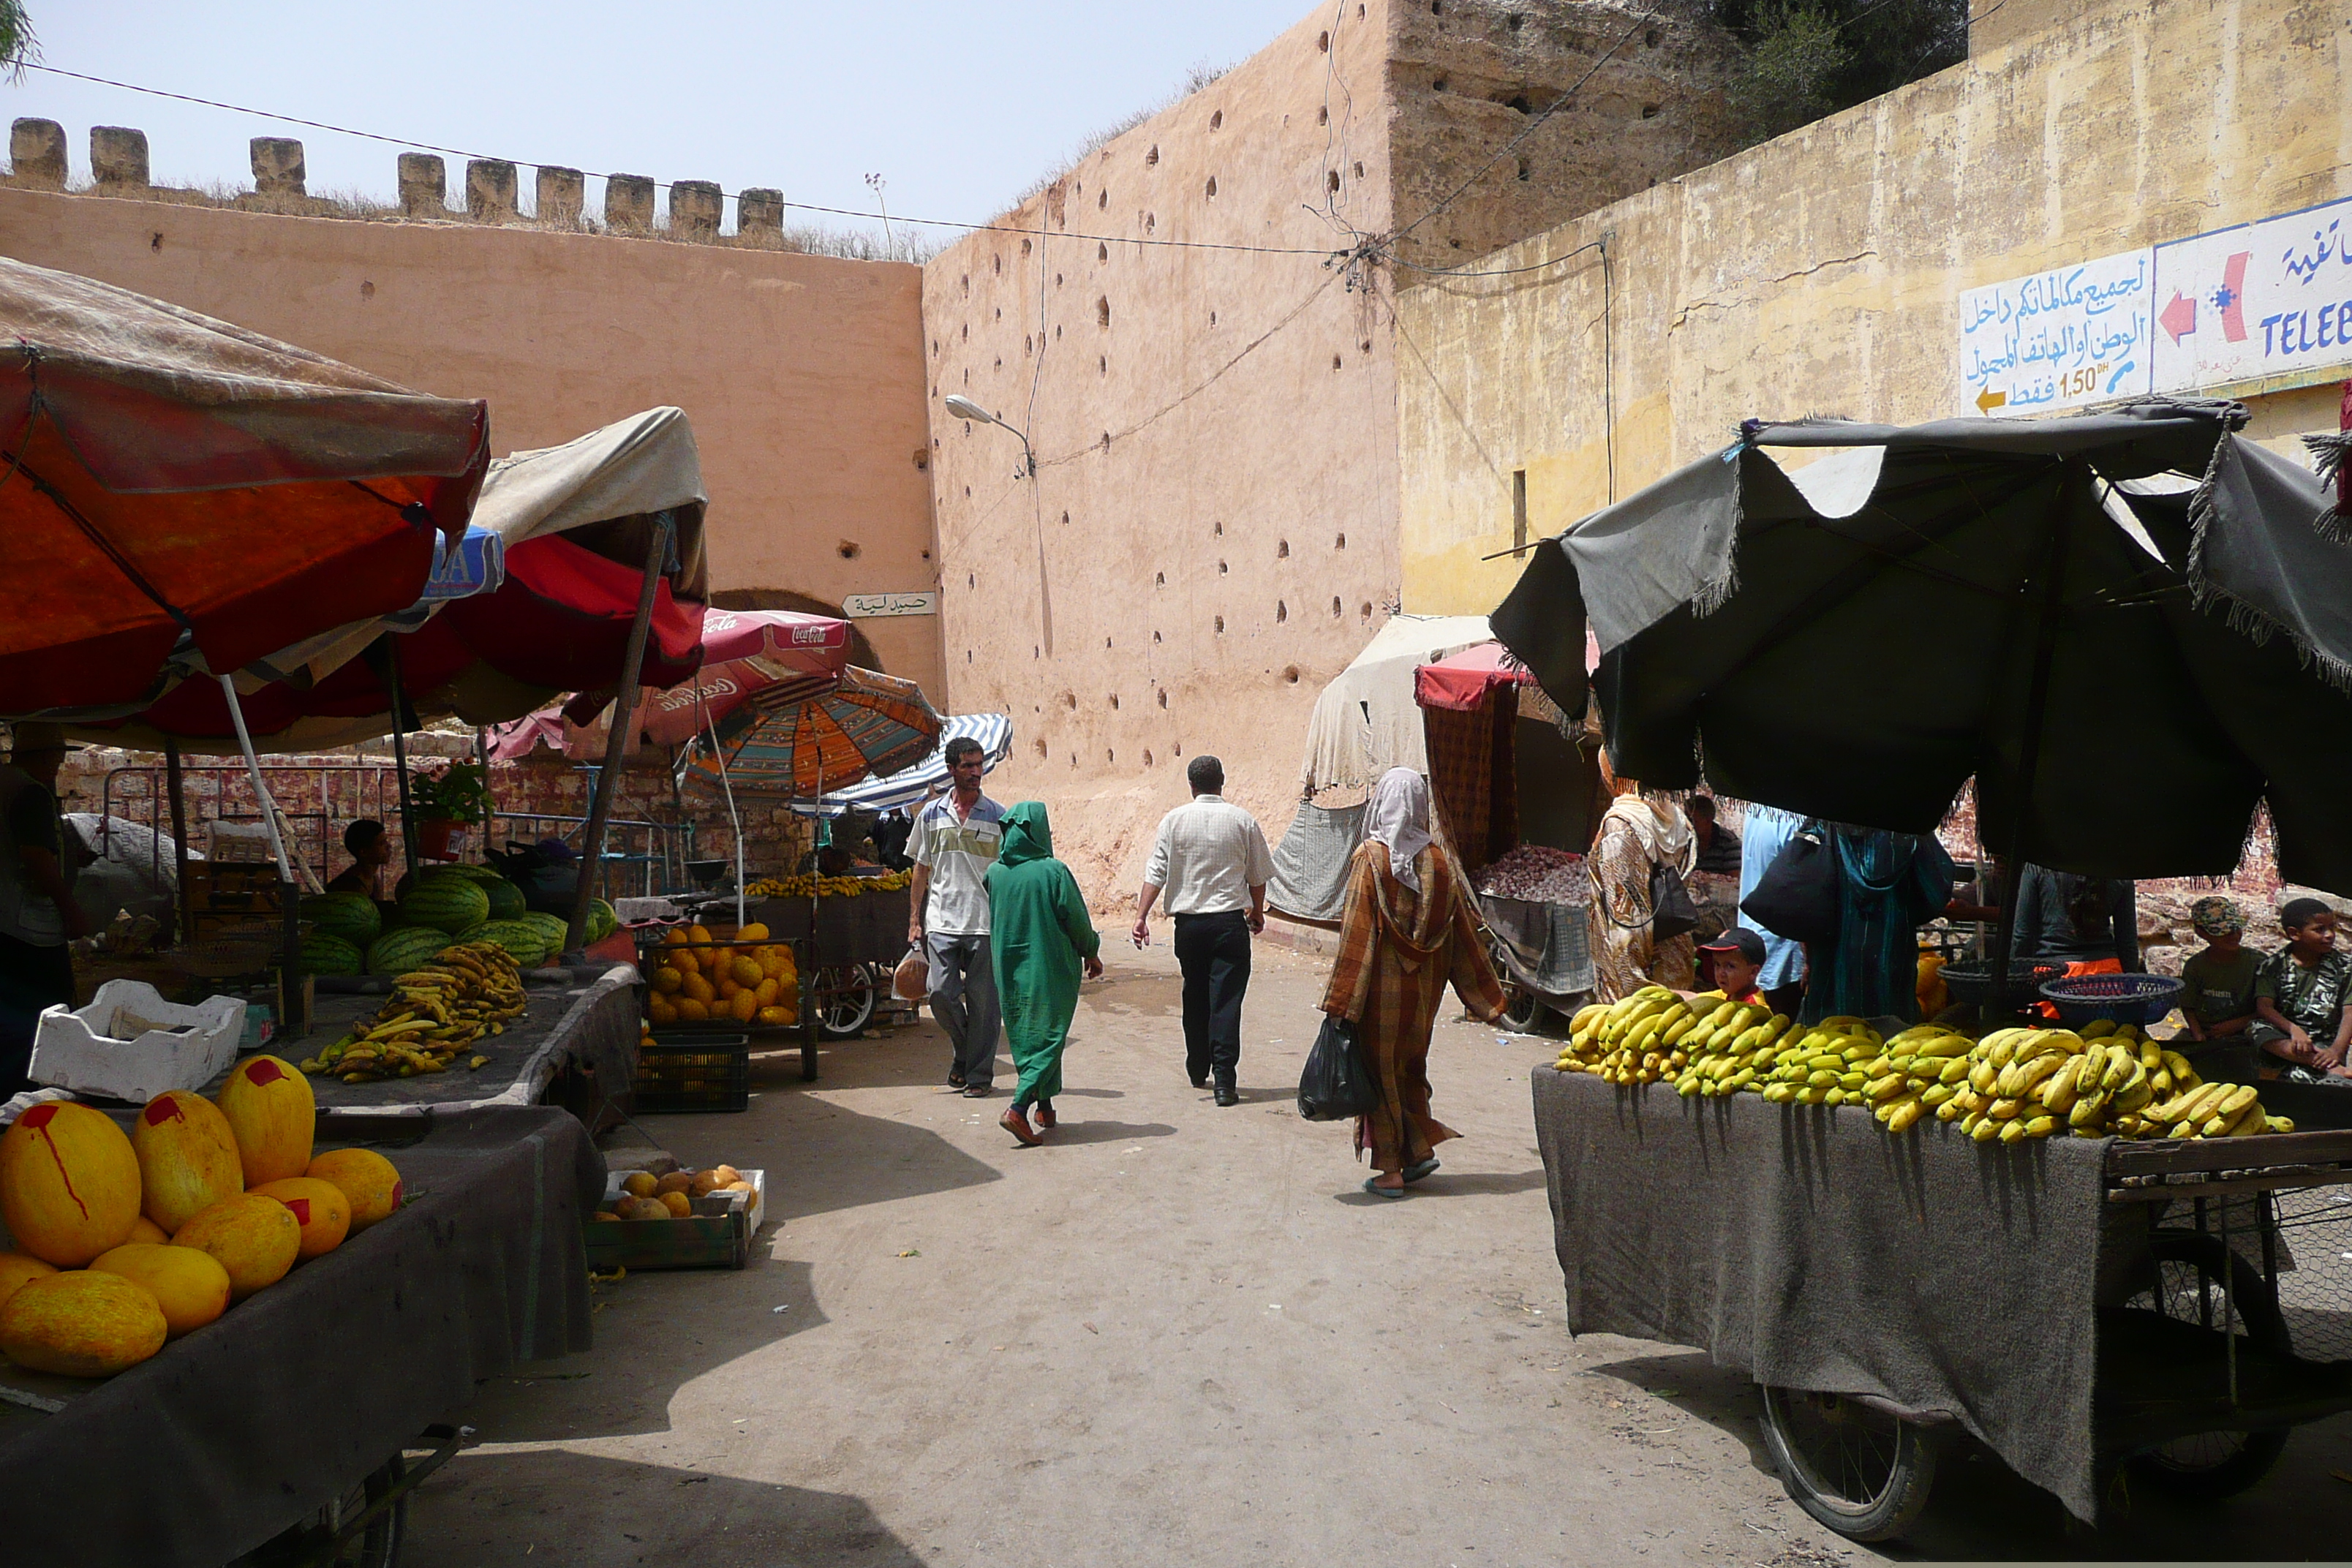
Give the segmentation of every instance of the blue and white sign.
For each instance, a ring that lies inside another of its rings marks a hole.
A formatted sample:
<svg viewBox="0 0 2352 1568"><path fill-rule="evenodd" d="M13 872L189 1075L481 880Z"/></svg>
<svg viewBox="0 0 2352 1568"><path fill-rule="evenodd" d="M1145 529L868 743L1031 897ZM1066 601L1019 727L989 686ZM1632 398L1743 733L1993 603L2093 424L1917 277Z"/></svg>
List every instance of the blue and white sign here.
<svg viewBox="0 0 2352 1568"><path fill-rule="evenodd" d="M454 542L436 531L435 566L419 597L418 604L432 604L496 591L503 583L503 541L489 530L469 524L464 535Z"/></svg>
<svg viewBox="0 0 2352 1568"><path fill-rule="evenodd" d="M2156 390L2167 392L2215 388L2341 366L2352 360L2352 200L2345 200L2157 247Z"/></svg>
<svg viewBox="0 0 2352 1568"><path fill-rule="evenodd" d="M2155 266L2152 250L2143 248L1966 290L1959 300L1959 371L1963 403L1980 413L2005 416L2093 405L2144 394L2150 390Z"/></svg>

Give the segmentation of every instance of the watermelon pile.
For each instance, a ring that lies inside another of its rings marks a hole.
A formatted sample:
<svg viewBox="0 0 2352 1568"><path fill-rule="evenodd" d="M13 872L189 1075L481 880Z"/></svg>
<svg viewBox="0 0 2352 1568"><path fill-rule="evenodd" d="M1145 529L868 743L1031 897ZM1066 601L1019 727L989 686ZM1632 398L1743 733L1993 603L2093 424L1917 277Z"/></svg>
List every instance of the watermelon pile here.
<svg viewBox="0 0 2352 1568"><path fill-rule="evenodd" d="M363 948L339 935L314 927L302 935L299 963L301 972L309 974L355 975L362 973L364 961Z"/></svg>
<svg viewBox="0 0 2352 1568"><path fill-rule="evenodd" d="M401 926L383 935L368 948L365 957L366 969L370 973L397 975L423 967L454 941L449 933L432 926Z"/></svg>
<svg viewBox="0 0 2352 1568"><path fill-rule="evenodd" d="M489 919L490 901L481 884L470 878L438 870L421 876L414 888L397 905L402 927L430 927L451 937Z"/></svg>
<svg viewBox="0 0 2352 1568"><path fill-rule="evenodd" d="M312 931L340 939L343 943L362 950L381 934L381 914L375 903L363 893L338 891L307 897L300 901L299 918L309 922ZM341 971L318 971L321 973L345 973Z"/></svg>

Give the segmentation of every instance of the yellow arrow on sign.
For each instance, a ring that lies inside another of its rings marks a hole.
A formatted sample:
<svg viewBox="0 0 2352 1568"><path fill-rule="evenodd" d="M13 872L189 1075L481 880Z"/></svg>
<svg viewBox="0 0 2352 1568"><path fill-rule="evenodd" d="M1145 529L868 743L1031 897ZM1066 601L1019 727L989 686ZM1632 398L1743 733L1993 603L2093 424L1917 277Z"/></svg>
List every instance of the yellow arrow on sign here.
<svg viewBox="0 0 2352 1568"><path fill-rule="evenodd" d="M1988 388L1979 393L1975 402L1980 413L1989 414L1994 409L2005 405L2008 400L2005 392L1997 392Z"/></svg>

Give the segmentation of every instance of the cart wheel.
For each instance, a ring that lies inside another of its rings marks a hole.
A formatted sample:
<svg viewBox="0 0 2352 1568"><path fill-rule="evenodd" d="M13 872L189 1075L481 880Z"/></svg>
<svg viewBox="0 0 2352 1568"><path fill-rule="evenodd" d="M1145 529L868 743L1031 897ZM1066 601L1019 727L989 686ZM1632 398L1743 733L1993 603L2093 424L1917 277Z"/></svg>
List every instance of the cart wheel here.
<svg viewBox="0 0 2352 1568"><path fill-rule="evenodd" d="M1935 1475L1937 1444L1922 1427L1837 1395L1761 1385L1766 1440L1788 1493L1806 1512L1833 1531L1859 1542L1879 1542L1902 1535L1926 1505Z"/></svg>
<svg viewBox="0 0 2352 1568"><path fill-rule="evenodd" d="M354 1518L397 1485L407 1471L404 1457L396 1452L384 1465L312 1516L234 1563L230 1568L278 1568L281 1564L307 1563L317 1568L395 1568L404 1539L409 1497L404 1493L357 1535L337 1546L332 1556L319 1555L345 1521Z"/></svg>
<svg viewBox="0 0 2352 1568"><path fill-rule="evenodd" d="M821 1030L827 1038L845 1039L856 1037L871 1021L878 996L872 965L846 965L818 969L813 978L816 992L816 1017Z"/></svg>
<svg viewBox="0 0 2352 1568"><path fill-rule="evenodd" d="M1531 1033L1548 1009L1541 998L1512 980L1501 956L1504 944L1498 937L1490 940L1490 958L1506 998L1506 1005L1497 1021L1515 1033Z"/></svg>
<svg viewBox="0 0 2352 1568"><path fill-rule="evenodd" d="M2288 1353L2291 1339L2274 1300L2259 1273L2245 1258L2229 1253L2218 1237L2187 1232L2159 1232L2151 1237L2149 1257L2123 1307L2148 1311L2219 1332L2226 1318L2234 1317L2250 1341L2275 1353ZM2254 1487L2269 1471L2285 1448L2289 1435L2284 1427L2253 1431L2215 1431L2177 1439L2133 1457L2132 1471L2169 1496L2192 1500L2216 1500ZM2221 1281L2225 1258L2232 1301L2224 1302Z"/></svg>

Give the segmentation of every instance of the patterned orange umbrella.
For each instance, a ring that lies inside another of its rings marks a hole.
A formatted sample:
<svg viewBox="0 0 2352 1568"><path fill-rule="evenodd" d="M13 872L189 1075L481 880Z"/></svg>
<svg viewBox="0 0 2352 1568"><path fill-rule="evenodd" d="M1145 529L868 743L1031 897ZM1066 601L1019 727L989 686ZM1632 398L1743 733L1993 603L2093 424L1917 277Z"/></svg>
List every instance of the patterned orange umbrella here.
<svg viewBox="0 0 2352 1568"><path fill-rule="evenodd" d="M848 666L835 678L813 677L767 687L751 695L719 725L715 753L708 741L698 745L688 771L716 788L731 782L745 793L771 797L808 798L871 776L887 776L922 760L937 743L942 721L914 681Z"/></svg>

